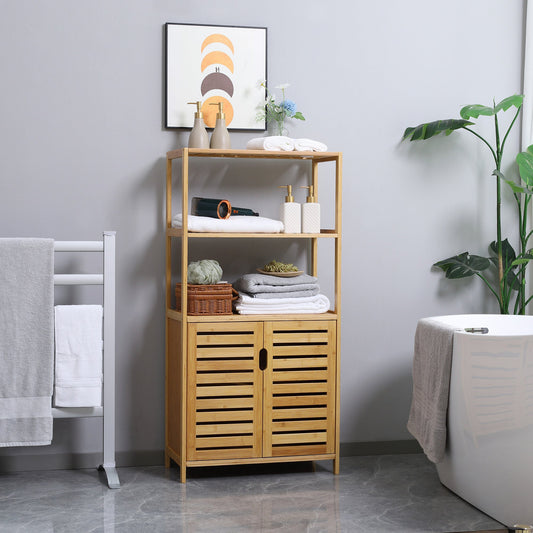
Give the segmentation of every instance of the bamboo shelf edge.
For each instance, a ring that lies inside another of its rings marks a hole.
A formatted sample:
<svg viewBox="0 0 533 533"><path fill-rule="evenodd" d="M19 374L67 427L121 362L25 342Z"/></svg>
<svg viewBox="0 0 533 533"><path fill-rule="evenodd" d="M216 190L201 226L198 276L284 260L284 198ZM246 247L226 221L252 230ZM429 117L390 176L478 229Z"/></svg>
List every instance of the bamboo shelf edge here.
<svg viewBox="0 0 533 533"><path fill-rule="evenodd" d="M217 315L187 315L186 319L188 323L197 322L230 322L273 321L314 320L334 320L338 318L338 314L334 311L328 311L325 313L304 313L264 314L237 314L225 315L221 314ZM167 309L167 318L182 322L184 317L182 313L174 309Z"/></svg>
<svg viewBox="0 0 533 533"><path fill-rule="evenodd" d="M234 232L187 232L187 237L190 238L288 238L295 239L330 238L339 238L339 233L334 230L321 230L321 233L300 233L296 234L292 233L268 233ZM174 237L182 237L185 232L180 228L167 228L167 236Z"/></svg>
<svg viewBox="0 0 533 533"><path fill-rule="evenodd" d="M197 149L182 148L178 149L167 151L167 159L177 159L185 156L192 157L246 158L292 159L297 160L328 161L337 161L341 156L341 152L324 152L302 151L276 151L258 150L236 149Z"/></svg>
<svg viewBox="0 0 533 533"><path fill-rule="evenodd" d="M335 459L335 454L329 454L302 455L288 456L259 457L255 458L231 459L209 460L189 460L185 462L185 467L217 466L251 464L263 464L310 461L330 460Z"/></svg>

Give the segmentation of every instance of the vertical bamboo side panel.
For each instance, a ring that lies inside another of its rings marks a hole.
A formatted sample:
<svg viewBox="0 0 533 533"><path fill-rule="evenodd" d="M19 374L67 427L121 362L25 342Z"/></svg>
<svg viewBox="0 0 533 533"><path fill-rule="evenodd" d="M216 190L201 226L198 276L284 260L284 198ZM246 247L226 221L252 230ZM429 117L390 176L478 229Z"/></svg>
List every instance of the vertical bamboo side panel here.
<svg viewBox="0 0 533 533"><path fill-rule="evenodd" d="M181 332L181 345L182 363L181 382L187 385L188 365L188 360L187 355L188 351L187 310L187 277L188 255L188 182L189 164L188 149L183 150L181 178L182 182L182 224L183 228L181 242L181 268L182 296L181 307L182 311ZM185 436L187 435L187 403L186 399L188 395L183 393L181 407L181 429L182 433L181 446L181 457L184 458L183 462L183 466L180 470L181 483L186 481L186 470L185 466L187 457L187 444ZM187 392L189 387L186 386Z"/></svg>
<svg viewBox="0 0 533 533"><path fill-rule="evenodd" d="M336 222L335 222L338 235L335 241L335 310L338 315L336 333L336 403L335 414L336 418L335 429L335 451L336 457L333 465L334 473L339 475L340 469L340 357L341 335L340 321L341 313L341 273L342 237L342 156L339 152L336 163Z"/></svg>

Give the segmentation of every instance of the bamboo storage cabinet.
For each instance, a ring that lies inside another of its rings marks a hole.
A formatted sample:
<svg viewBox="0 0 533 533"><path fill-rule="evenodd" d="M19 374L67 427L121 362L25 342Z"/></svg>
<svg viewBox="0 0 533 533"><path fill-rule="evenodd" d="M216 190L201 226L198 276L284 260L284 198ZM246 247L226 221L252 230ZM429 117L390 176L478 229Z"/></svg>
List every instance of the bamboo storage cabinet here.
<svg viewBox="0 0 533 533"><path fill-rule="evenodd" d="M187 467L321 460L332 459L334 474L339 473L340 279L341 251L341 154L336 152L278 152L243 150L184 149L167 152L166 209L166 420L165 464L168 468L172 459L180 468L180 480L185 483ZM187 315L187 278L189 239L210 239L229 238L306 239L309 243L310 274L317 275L318 239L334 239L334 310L322 314L209 315ZM322 230L316 234L195 233L171 227L173 185L181 194L180 208L186 229L189 198L189 166L198 158L255 159L258 165L277 159L304 161L309 165L309 182L318 192L318 170L321 163L333 162L334 166L335 214L334 228ZM172 274L176 267L172 262L172 240L180 240L181 313L172 307ZM180 162L179 169L173 169L174 162Z"/></svg>

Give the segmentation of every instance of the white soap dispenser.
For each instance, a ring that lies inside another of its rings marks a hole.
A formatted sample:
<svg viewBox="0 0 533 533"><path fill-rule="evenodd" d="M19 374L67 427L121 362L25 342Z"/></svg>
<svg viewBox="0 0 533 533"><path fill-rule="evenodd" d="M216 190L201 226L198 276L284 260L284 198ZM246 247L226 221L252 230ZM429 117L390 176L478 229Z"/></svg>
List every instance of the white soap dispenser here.
<svg viewBox="0 0 533 533"><path fill-rule="evenodd" d="M201 111L201 101L187 103L189 104L198 106L194 116L194 124L189 137L188 146L190 148L209 148L209 138L205 126L203 119L203 115Z"/></svg>
<svg viewBox="0 0 533 533"><path fill-rule="evenodd" d="M216 116L216 123L215 128L212 134L210 143L210 147L214 149L230 149L231 147L229 132L228 132L225 121L225 115L223 112L223 102L219 102L215 103L210 103L210 105L219 105L219 111Z"/></svg>
<svg viewBox="0 0 533 533"><path fill-rule="evenodd" d="M314 189L313 185L301 187L309 189L309 195L306 199L306 203L302 205L302 233L320 233L320 204L316 202L316 198L314 195Z"/></svg>
<svg viewBox="0 0 533 533"><path fill-rule="evenodd" d="M281 210L281 219L284 225L284 233L301 233L301 207L299 203L294 202L294 198L292 195L292 186L290 185L279 186L287 188L287 196L285 197L285 201L282 205Z"/></svg>

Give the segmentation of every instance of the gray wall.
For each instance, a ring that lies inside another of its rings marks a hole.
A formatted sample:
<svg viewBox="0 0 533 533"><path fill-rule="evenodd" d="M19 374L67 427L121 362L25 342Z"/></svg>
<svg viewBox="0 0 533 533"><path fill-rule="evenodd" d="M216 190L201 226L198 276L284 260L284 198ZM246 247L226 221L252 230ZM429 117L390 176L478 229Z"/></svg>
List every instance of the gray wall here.
<svg viewBox="0 0 533 533"><path fill-rule="evenodd" d="M117 342L117 449L123 465L162 450L164 443L164 180L166 151L186 144L187 135L163 129L163 26L165 22L268 26L268 75L271 85L290 82L289 93L308 120L291 128L291 135L318 139L344 154L342 373L341 438L343 443L410 439L405 427L410 402L412 345L417 319L429 315L489 311L494 309L478 283L449 283L429 268L433 262L463 250L482 253L494 234L494 186L488 155L478 142L464 133L419 145L399 143L404 128L424 121L457 116L461 105L490 102L521 91L523 0L372 1L348 0L321 2L271 0L268 4L247 1L93 0L52 0L48 2L0 0L0 69L2 80L0 107L0 236L47 236L62 240L96 239L108 228L118 231ZM1 455L94 453L100 450L100 420L57 421L55 443L47 449L2 449ZM233 133L233 147L242 148L253 133ZM231 186L241 191L250 179L245 168ZM517 134L508 143L509 159L519 149ZM218 192L220 184L206 182L199 192ZM332 285L325 273L324 286Z"/></svg>

